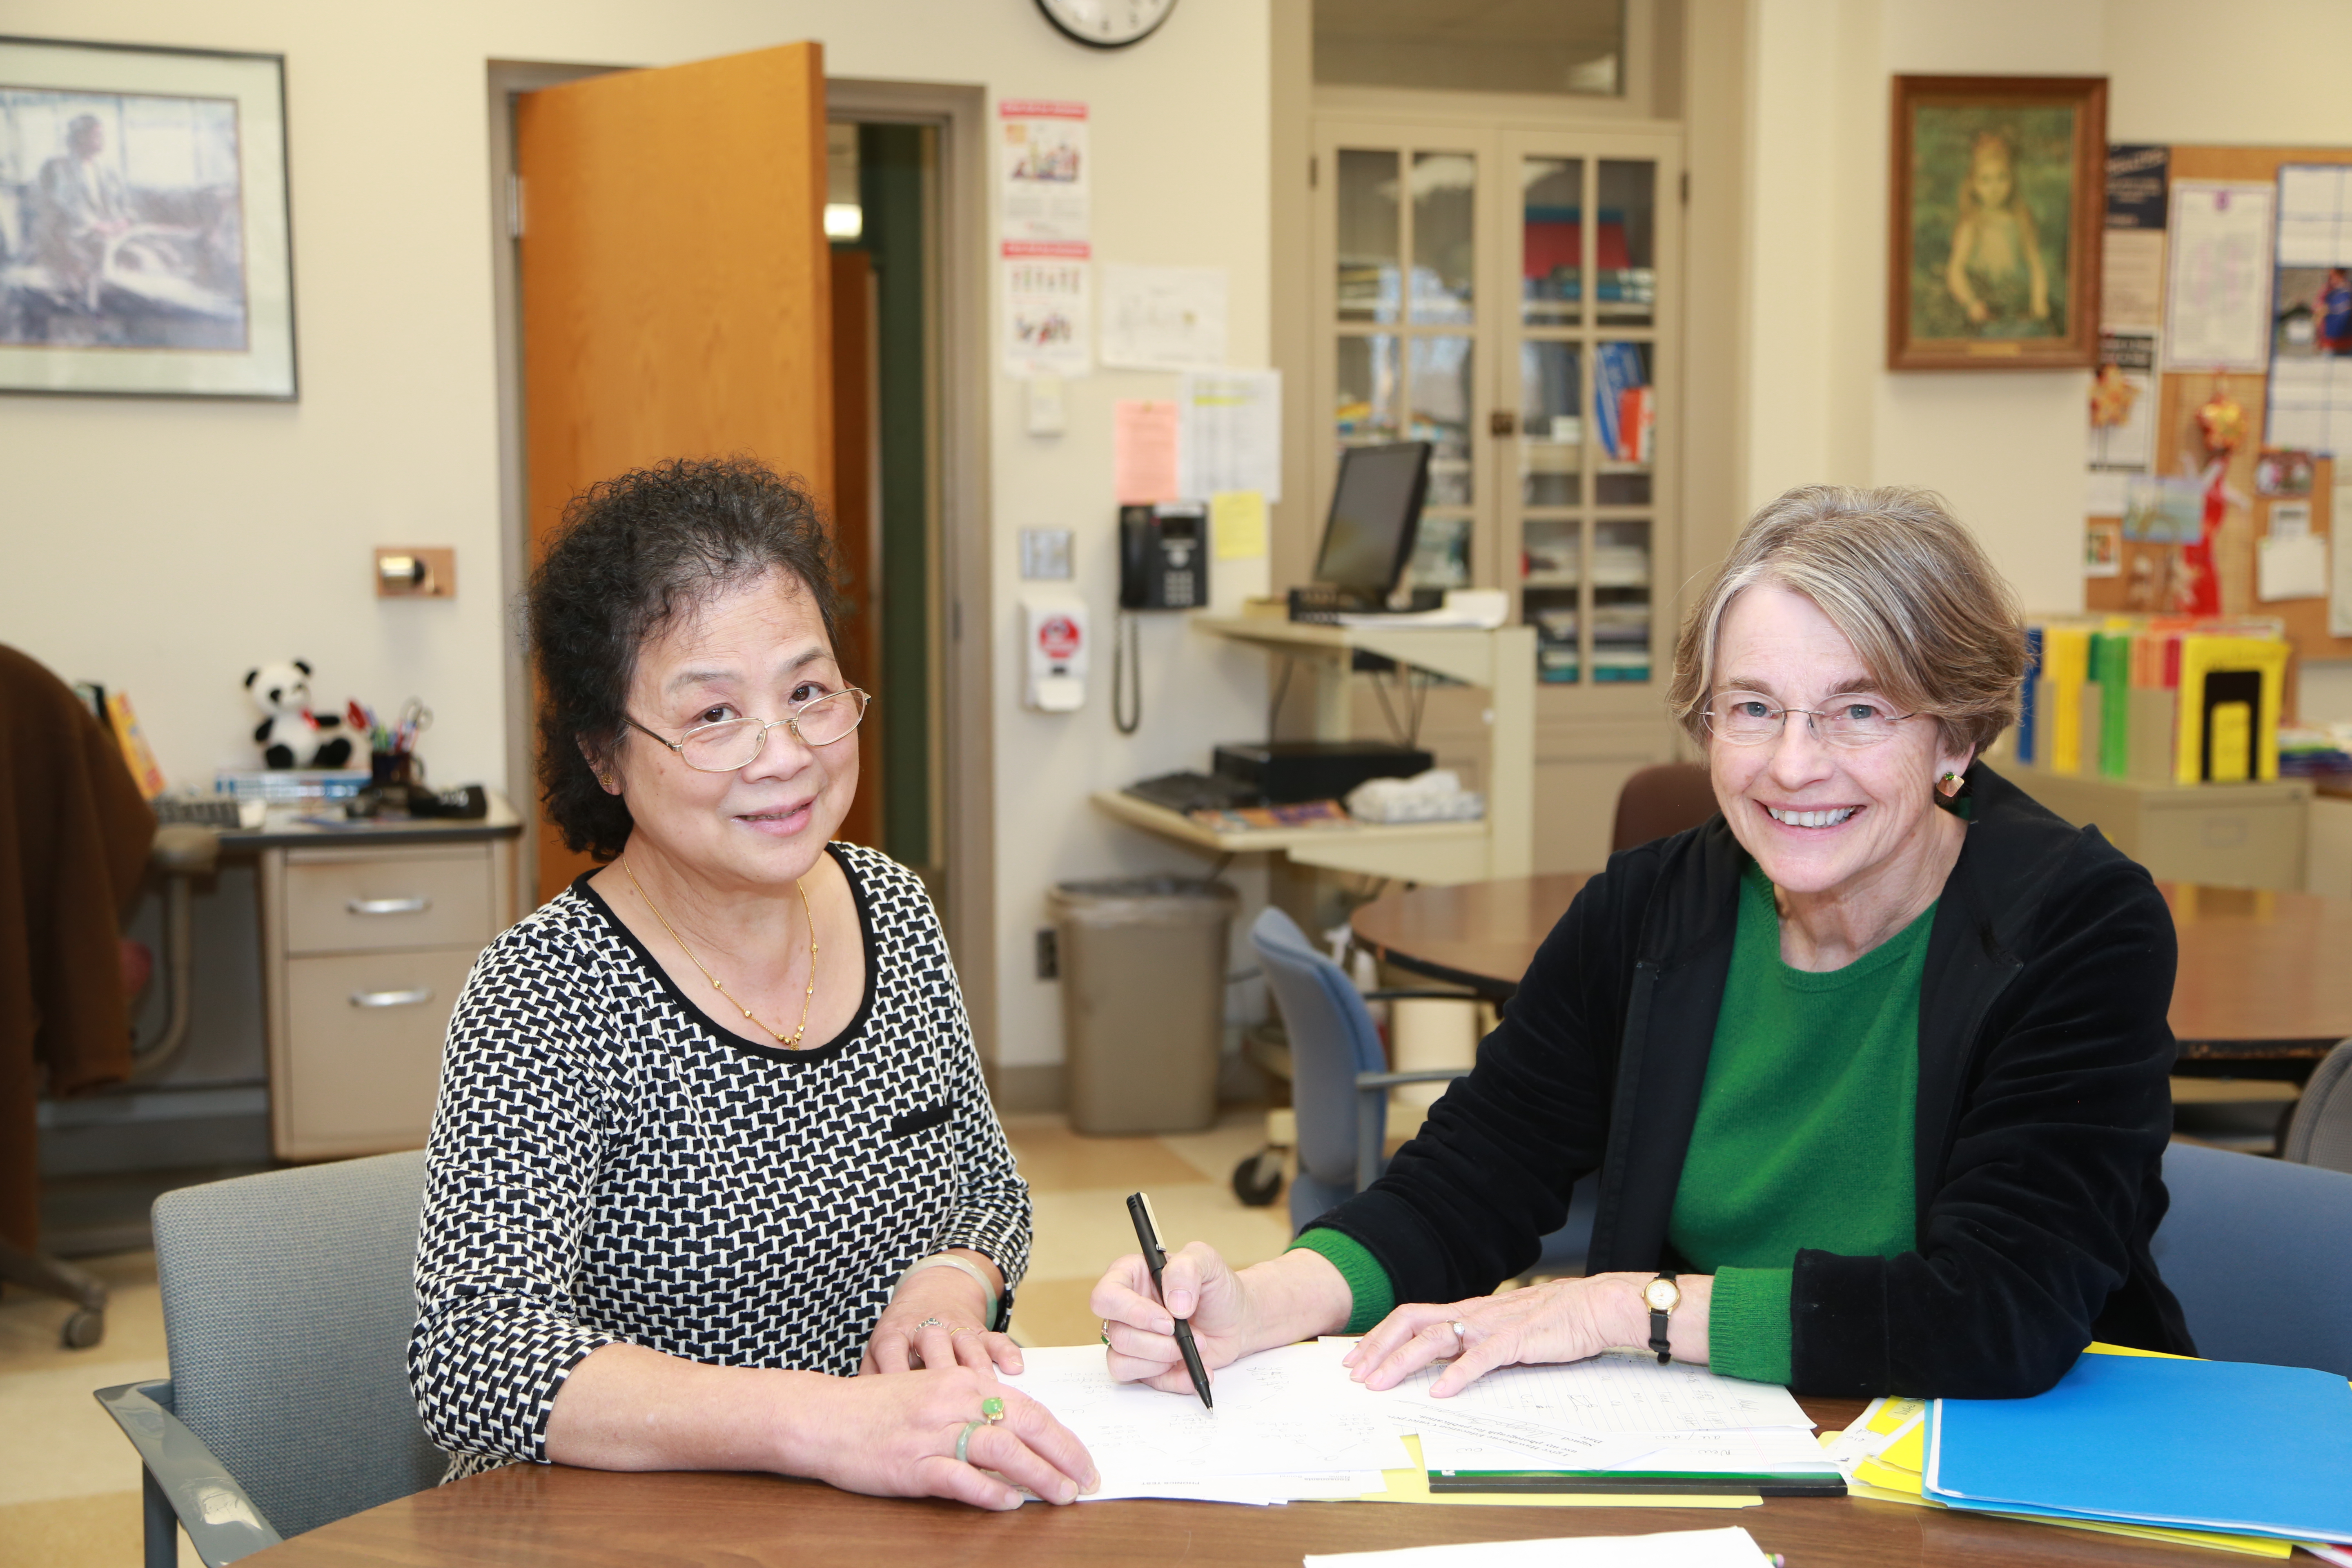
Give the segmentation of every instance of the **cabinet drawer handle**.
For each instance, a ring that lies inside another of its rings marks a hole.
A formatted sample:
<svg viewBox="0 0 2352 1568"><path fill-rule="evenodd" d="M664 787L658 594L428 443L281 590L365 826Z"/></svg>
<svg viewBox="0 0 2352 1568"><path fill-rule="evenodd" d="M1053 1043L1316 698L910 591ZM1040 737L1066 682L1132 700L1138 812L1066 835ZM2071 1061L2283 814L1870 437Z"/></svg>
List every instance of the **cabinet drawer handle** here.
<svg viewBox="0 0 2352 1568"><path fill-rule="evenodd" d="M352 993L350 997L351 1005L362 1008L384 1008L425 1004L431 1000L433 993L429 986L405 990Z"/></svg>
<svg viewBox="0 0 2352 1568"><path fill-rule="evenodd" d="M421 895L401 898L373 899L352 899L347 901L347 911L356 915L371 916L422 912L430 908L430 899Z"/></svg>

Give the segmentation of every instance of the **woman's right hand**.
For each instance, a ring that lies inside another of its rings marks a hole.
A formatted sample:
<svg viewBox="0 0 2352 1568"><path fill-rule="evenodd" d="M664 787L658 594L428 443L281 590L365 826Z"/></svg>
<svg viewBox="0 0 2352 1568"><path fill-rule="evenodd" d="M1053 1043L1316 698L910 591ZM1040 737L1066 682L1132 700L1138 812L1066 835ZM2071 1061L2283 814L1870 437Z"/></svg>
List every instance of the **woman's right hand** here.
<svg viewBox="0 0 2352 1568"><path fill-rule="evenodd" d="M1174 1318L1186 1318L1203 1364L1210 1370L1228 1363L1261 1346L1252 1342L1251 1292L1245 1283L1207 1243L1193 1242L1168 1257L1162 1271L1166 1304L1153 1292L1150 1273L1139 1253L1118 1258L1090 1294L1090 1307L1104 1321L1109 1351L1108 1367L1116 1381L1144 1382L1165 1392L1190 1395L1194 1390L1173 1334Z"/></svg>
<svg viewBox="0 0 2352 1568"><path fill-rule="evenodd" d="M826 1480L842 1489L877 1496L937 1496L993 1510L1016 1510L1024 1500L1019 1487L1051 1503L1068 1503L1100 1486L1099 1475L1082 1444L1038 1402L973 1367L951 1366L891 1375L825 1380L834 1397L812 1432L820 1434L804 1459L777 1468ZM969 1423L984 1422L983 1402L993 1397L1004 1402L1002 1422L974 1426L966 1444L966 1461L955 1459L956 1444Z"/></svg>

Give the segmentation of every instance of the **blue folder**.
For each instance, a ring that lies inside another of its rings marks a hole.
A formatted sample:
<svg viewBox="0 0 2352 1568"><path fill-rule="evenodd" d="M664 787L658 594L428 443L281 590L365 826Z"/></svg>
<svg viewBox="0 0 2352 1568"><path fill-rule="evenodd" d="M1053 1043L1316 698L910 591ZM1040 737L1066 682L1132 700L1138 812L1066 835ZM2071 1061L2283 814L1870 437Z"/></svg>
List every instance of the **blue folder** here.
<svg viewBox="0 0 2352 1568"><path fill-rule="evenodd" d="M2236 1363L2085 1353L2054 1388L2037 1397L2005 1401L1937 1400L1929 1411L1926 1495L1958 1508L2000 1512L2033 1512L2309 1541L2352 1542L2352 1389L2343 1378L2320 1371Z"/></svg>

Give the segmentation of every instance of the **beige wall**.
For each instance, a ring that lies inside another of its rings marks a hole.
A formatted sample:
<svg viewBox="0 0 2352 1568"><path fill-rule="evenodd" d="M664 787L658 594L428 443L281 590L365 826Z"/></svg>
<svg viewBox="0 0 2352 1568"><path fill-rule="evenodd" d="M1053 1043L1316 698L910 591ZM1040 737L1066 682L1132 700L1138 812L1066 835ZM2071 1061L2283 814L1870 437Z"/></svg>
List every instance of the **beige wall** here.
<svg viewBox="0 0 2352 1568"><path fill-rule="evenodd" d="M301 401L289 405L12 397L0 405L0 636L71 678L96 679L133 694L167 773L186 781L253 758L242 675L254 663L300 654L316 663L321 700L424 699L438 716L425 749L436 780L522 786L505 777L500 657L510 584L500 583L486 64L494 59L660 65L814 37L835 77L980 83L999 96L1077 98L1093 105L1097 259L1223 267L1230 272L1234 363L1266 363L1267 0L1186 0L1158 35L1134 49L1098 53L1062 39L1026 0L706 0L689 6L529 0L488 5L427 0L393 9L236 0L194 7L155 0L15 0L7 30L18 35L280 52L286 54ZM1204 647L1171 619L1145 627L1147 727L1130 742L1111 729L1106 658L1084 712L1045 718L1017 707L1014 531L1025 525L1076 528L1081 584L1107 644L1113 594L1110 403L1117 396L1172 395L1173 377L1118 372L1071 384L1068 435L1045 441L1024 436L1017 386L995 380L989 447L996 651L998 1018L978 1020L1005 1062L1051 1062L1060 1056L1056 993L1031 978L1028 933L1055 878L1195 863L1096 820L1083 801L1088 788L1205 760L1211 742L1253 731L1265 690L1261 662ZM452 604L380 603L372 596L368 552L379 542L455 545L461 589ZM1219 597L1258 585L1244 572L1225 574Z"/></svg>

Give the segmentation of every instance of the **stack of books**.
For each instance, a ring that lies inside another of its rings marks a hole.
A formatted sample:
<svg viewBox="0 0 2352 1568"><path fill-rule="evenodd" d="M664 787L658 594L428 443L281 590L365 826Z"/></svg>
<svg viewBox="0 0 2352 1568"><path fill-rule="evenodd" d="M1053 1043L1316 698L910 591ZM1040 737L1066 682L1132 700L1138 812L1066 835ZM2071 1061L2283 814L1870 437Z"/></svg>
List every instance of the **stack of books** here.
<svg viewBox="0 0 2352 1568"><path fill-rule="evenodd" d="M2292 652L2279 620L2255 617L2194 618L2116 616L2098 619L2047 619L2028 626L2029 671L2015 745L2019 761L2062 774L2109 777L2155 784L2269 781L2279 777L2279 733L2286 673Z"/></svg>

